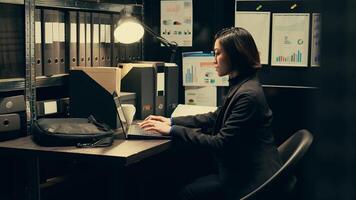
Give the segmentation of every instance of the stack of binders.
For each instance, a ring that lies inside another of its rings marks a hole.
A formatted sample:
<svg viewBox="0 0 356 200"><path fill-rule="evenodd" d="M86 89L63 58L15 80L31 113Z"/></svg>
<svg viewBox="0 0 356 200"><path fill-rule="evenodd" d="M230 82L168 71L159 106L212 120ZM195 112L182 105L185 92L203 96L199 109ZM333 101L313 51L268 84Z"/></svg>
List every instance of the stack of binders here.
<svg viewBox="0 0 356 200"><path fill-rule="evenodd" d="M66 64L65 53L65 12L60 10L44 9L41 11L43 20L41 24L43 32L37 34L42 34L43 38L42 38L43 55L42 53L43 59L43 74L46 76L50 76L58 74L62 74L67 72L65 68ZM40 51L37 48L36 52Z"/></svg>
<svg viewBox="0 0 356 200"><path fill-rule="evenodd" d="M50 76L58 74L68 73L68 68L79 67L106 67L117 66L118 63L129 60L140 60L142 52L141 43L134 44L129 47L114 41L113 32L117 21L121 16L117 14L92 12L86 11L65 10L44 8L37 8L35 11L35 48L36 70L36 76Z"/></svg>
<svg viewBox="0 0 356 200"><path fill-rule="evenodd" d="M136 93L136 119L143 119L152 114L164 116L170 116L174 109L178 104L178 66L172 63L156 62L140 62L138 63L121 63L117 65L122 68L122 76L121 83L123 91Z"/></svg>
<svg viewBox="0 0 356 200"><path fill-rule="evenodd" d="M11 139L25 135L25 122L25 105L24 96L22 95L16 95L18 96L14 96L4 97L0 98L0 141Z"/></svg>

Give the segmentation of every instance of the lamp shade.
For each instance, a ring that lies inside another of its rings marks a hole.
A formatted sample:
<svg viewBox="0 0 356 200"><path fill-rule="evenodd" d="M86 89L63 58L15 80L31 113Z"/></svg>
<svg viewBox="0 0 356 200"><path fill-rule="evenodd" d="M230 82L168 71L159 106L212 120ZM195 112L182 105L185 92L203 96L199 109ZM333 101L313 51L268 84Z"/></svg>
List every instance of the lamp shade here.
<svg viewBox="0 0 356 200"><path fill-rule="evenodd" d="M116 40L117 41L121 43L128 44L130 44L138 41L143 37L144 33L144 29L142 25L133 17L129 16L126 16L119 20L117 27L114 31L114 36Z"/></svg>

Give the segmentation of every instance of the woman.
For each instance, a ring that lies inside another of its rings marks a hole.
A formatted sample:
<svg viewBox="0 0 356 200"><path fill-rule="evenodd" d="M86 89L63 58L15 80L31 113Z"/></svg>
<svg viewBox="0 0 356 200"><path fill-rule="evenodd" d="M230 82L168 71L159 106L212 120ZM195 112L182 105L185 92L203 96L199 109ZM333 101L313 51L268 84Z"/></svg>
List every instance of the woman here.
<svg viewBox="0 0 356 200"><path fill-rule="evenodd" d="M249 32L242 28L236 27L222 30L216 34L214 47L215 57L215 67L219 76L229 75L229 90L224 103L216 112L191 116L179 117L170 119L159 116L148 116L140 126L146 130L172 135L172 141L193 145L210 150L214 155L218 168L217 174L213 174L199 179L185 187L180 195L180 199L238 199L257 187L274 174L281 167L281 161L278 154L271 131L272 113L268 105L256 74L257 69L260 68L260 57L255 43ZM214 128L212 133L203 133L192 128L201 128L208 127Z"/></svg>

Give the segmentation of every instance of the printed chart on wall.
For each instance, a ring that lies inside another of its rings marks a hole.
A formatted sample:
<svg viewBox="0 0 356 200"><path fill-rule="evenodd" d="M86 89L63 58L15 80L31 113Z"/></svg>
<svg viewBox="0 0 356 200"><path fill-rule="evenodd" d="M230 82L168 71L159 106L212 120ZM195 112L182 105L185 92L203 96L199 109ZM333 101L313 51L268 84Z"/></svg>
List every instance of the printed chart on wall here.
<svg viewBox="0 0 356 200"><path fill-rule="evenodd" d="M270 27L270 12L254 12L240 11L236 11L235 14L235 27L240 27L244 28L251 33L256 43L258 50L260 54L261 64L268 64L269 49Z"/></svg>
<svg viewBox="0 0 356 200"><path fill-rule="evenodd" d="M228 76L219 77L214 66L214 56L213 52L184 52L182 54L183 76L183 85L186 86L228 86Z"/></svg>
<svg viewBox="0 0 356 200"><path fill-rule="evenodd" d="M272 34L272 43L271 62L273 66L287 66L306 67L308 64L308 46L309 42L308 38L309 34L309 13L273 13Z"/></svg>
<svg viewBox="0 0 356 200"><path fill-rule="evenodd" d="M186 86L185 89L185 104L192 105L211 106L217 106L217 87L213 86Z"/></svg>
<svg viewBox="0 0 356 200"><path fill-rule="evenodd" d="M193 15L192 0L186 0L182 1L161 1L161 36L170 41L174 41L180 46L192 46L193 30Z"/></svg>
<svg viewBox="0 0 356 200"><path fill-rule="evenodd" d="M311 66L314 67L319 67L320 65L320 42L321 18L320 13L313 13L312 18L312 33L311 42Z"/></svg>

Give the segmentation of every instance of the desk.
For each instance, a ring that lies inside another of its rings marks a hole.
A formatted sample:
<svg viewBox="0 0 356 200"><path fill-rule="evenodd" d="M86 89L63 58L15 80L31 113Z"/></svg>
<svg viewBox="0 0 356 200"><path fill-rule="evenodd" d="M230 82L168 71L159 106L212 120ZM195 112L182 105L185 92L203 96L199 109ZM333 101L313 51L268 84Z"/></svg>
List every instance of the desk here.
<svg viewBox="0 0 356 200"><path fill-rule="evenodd" d="M4 155L9 155L16 154L25 157L28 161L28 178L29 183L27 193L28 200L40 200L39 165L39 158L47 156L52 158L58 156L61 158L70 157L68 158L92 159L99 159L105 161L109 161L119 166L127 166L134 163L167 150L171 144L169 140L115 140L112 146L101 148L87 148L65 147L45 147L39 146L32 141L31 136L27 136L13 140L2 142L0 142L0 153Z"/></svg>

